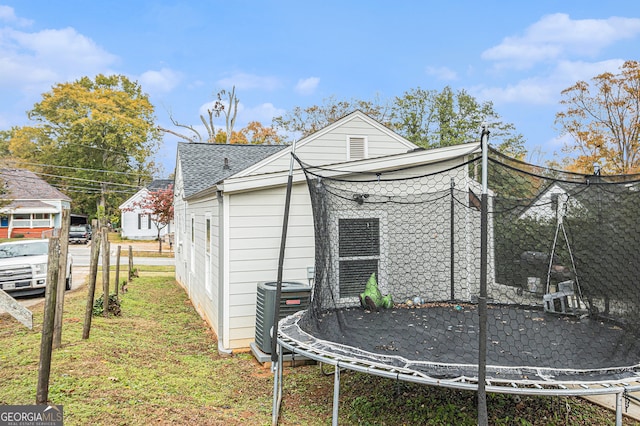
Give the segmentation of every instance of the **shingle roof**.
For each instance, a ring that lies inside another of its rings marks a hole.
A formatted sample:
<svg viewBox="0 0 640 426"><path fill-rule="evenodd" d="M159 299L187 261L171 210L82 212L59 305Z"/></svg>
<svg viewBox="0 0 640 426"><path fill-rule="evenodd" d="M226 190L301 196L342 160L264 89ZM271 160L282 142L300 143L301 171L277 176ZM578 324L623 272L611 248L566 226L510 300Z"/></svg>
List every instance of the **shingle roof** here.
<svg viewBox="0 0 640 426"><path fill-rule="evenodd" d="M14 200L62 200L71 201L71 199L59 190L52 186L32 172L24 169L8 169L0 169L0 180L4 181L8 190L7 198Z"/></svg>
<svg viewBox="0 0 640 426"><path fill-rule="evenodd" d="M156 191L162 189L167 189L169 186L174 184L174 181L171 179L154 179L146 188L150 191Z"/></svg>
<svg viewBox="0 0 640 426"><path fill-rule="evenodd" d="M182 172L184 191L184 196L188 197L211 187L225 179L253 165L287 147L286 145L257 145L233 144L186 143L178 143L178 155Z"/></svg>

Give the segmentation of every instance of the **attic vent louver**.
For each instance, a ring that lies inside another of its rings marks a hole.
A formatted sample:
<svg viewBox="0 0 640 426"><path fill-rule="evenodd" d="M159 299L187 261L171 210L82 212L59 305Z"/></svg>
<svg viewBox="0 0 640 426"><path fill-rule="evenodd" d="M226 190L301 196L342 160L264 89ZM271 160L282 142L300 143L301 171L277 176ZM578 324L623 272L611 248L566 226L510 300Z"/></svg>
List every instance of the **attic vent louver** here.
<svg viewBox="0 0 640 426"><path fill-rule="evenodd" d="M228 170L230 169L229 160L226 156L224 159L224 163L223 168L224 170Z"/></svg>
<svg viewBox="0 0 640 426"><path fill-rule="evenodd" d="M349 149L348 158L350 160L357 160L366 158L366 142L364 137L349 137L348 142L348 151Z"/></svg>

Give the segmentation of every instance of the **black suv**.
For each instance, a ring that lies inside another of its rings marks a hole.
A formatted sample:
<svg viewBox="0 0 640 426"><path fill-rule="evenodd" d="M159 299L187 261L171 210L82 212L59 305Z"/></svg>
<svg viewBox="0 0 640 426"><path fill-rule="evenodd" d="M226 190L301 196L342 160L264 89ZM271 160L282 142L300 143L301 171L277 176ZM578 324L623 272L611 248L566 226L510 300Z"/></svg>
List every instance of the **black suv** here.
<svg viewBox="0 0 640 426"><path fill-rule="evenodd" d="M71 225L69 231L69 243L78 243L87 244L91 238L91 229L90 225Z"/></svg>

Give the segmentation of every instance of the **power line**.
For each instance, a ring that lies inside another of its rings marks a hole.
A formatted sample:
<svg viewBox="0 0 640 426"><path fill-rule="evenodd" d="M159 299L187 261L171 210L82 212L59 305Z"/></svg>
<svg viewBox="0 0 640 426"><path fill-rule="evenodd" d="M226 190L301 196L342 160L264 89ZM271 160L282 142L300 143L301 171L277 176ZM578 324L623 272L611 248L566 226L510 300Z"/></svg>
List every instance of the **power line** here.
<svg viewBox="0 0 640 426"><path fill-rule="evenodd" d="M105 184L109 185L122 186L134 188L141 189L141 186L114 182L102 181L87 179L65 176L55 175L38 172L32 172L38 175L66 179L94 183Z"/></svg>
<svg viewBox="0 0 640 426"><path fill-rule="evenodd" d="M80 170L85 171L98 172L118 174L126 175L143 176L143 173L125 172L114 171L102 169L94 169L75 167L46 164L34 163L12 159L9 159L8 162L10 162L28 165L46 167L66 169Z"/></svg>

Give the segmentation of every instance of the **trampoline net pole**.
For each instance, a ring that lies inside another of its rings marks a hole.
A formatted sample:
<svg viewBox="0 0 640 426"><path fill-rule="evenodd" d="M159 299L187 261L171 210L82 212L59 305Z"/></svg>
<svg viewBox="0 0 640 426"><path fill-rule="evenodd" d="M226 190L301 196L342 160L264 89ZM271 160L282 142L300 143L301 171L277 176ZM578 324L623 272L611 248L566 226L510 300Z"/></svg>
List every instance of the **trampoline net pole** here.
<svg viewBox="0 0 640 426"><path fill-rule="evenodd" d="M485 125L483 127L481 136L482 154L482 184L481 207L481 227L480 231L481 235L480 250L480 282L478 304L479 321L478 346L478 425L483 426L488 425L488 419L486 393L486 372L487 350L487 285L488 263L488 140L489 132Z"/></svg>

